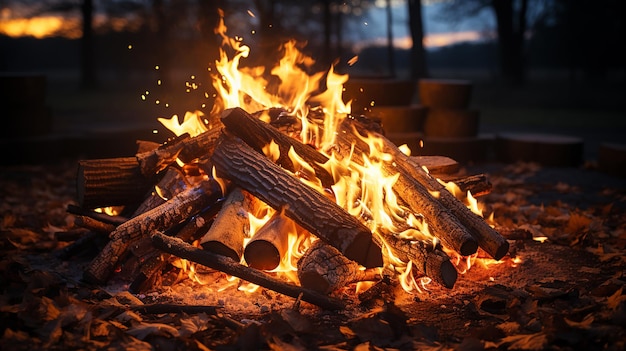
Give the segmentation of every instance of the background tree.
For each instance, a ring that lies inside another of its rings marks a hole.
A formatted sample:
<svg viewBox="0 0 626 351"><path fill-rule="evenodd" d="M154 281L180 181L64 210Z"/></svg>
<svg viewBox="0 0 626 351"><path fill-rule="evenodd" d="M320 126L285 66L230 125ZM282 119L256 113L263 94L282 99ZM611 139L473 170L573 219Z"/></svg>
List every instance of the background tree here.
<svg viewBox="0 0 626 351"><path fill-rule="evenodd" d="M508 83L515 85L523 84L526 75L525 48L525 36L528 25L527 22L528 0L455 0L445 3L445 11L450 18L454 18L458 20L477 15L486 8L490 9L493 13L496 21L496 27L499 57L500 71L503 79Z"/></svg>
<svg viewBox="0 0 626 351"><path fill-rule="evenodd" d="M410 51L411 73L411 78L416 79L427 77L428 73L426 61L426 52L423 44L424 34L422 12L422 5L420 0L407 0L409 19L409 29L412 41L412 45Z"/></svg>

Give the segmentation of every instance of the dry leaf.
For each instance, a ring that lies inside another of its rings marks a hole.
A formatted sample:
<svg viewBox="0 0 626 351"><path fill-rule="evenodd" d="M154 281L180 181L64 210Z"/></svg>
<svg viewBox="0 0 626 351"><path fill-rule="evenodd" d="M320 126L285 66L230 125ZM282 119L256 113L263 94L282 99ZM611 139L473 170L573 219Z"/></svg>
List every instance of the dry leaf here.
<svg viewBox="0 0 626 351"><path fill-rule="evenodd" d="M588 314L583 320L579 322L573 321L567 318L564 318L564 321L571 327L582 329L589 329L594 320L594 318L592 314Z"/></svg>
<svg viewBox="0 0 626 351"><path fill-rule="evenodd" d="M166 324L158 323L142 323L128 330L127 333L143 341L147 336L152 335L159 335L177 337L179 336L178 330L176 328Z"/></svg>
<svg viewBox="0 0 626 351"><path fill-rule="evenodd" d="M534 334L527 334L515 335L503 338L498 344L498 347L505 344L508 344L506 349L513 350L543 350L547 344L547 336L542 332Z"/></svg>

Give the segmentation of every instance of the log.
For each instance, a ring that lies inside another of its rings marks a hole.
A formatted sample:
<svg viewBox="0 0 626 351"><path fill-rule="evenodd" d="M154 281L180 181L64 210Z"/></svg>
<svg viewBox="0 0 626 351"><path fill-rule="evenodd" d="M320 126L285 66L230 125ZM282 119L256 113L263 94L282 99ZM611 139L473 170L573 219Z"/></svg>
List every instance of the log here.
<svg viewBox="0 0 626 351"><path fill-rule="evenodd" d="M296 298L300 295L302 300L326 309L333 310L343 309L346 305L340 300L323 295L315 291L286 283L253 268L245 266L225 256L215 254L208 251L197 248L177 238L173 238L159 232L155 232L150 235L155 246L163 251L188 260L242 279L252 283L288 296Z"/></svg>
<svg viewBox="0 0 626 351"><path fill-rule="evenodd" d="M488 178L486 174L474 174L476 175L462 176L463 177L444 175L433 175L433 177L438 178L445 182L452 182L457 185L464 196L468 191L475 197L486 195L490 193L492 189L492 185Z"/></svg>
<svg viewBox="0 0 626 351"><path fill-rule="evenodd" d="M154 179L147 178L142 173L137 160L135 157L126 157L122 158L81 160L78 164L77 177L77 199L80 207L92 209L103 207L139 204L146 193L154 183Z"/></svg>
<svg viewBox="0 0 626 351"><path fill-rule="evenodd" d="M299 260L297 265L298 269L297 274L301 286L314 290L324 294L328 294L337 289L352 283L363 281L378 280L382 278L381 269L377 268L362 270L360 265L355 262L348 259L344 256L336 249L320 240L316 240L312 245Z"/></svg>
<svg viewBox="0 0 626 351"><path fill-rule="evenodd" d="M422 166L427 168L428 172L434 175L440 175L451 174L455 173L459 171L460 167L459 163L455 160L451 158L443 156L411 156L416 162Z"/></svg>
<svg viewBox="0 0 626 351"><path fill-rule="evenodd" d="M293 148L295 152L312 166L316 175L320 180L323 186L327 188L334 184L335 182L331 174L325 169L321 165L328 161L328 158L310 146L302 143L282 133L274 127L260 120L253 117L244 110L240 108L232 108L224 111L221 118L228 131L242 139L249 145L258 152L263 153L263 148L273 141L278 145L280 151L280 155L275 163L284 168L292 172L296 172L296 167L288 156L289 149Z"/></svg>
<svg viewBox="0 0 626 351"><path fill-rule="evenodd" d="M452 218L456 218L466 227L482 249L486 251L490 256L497 260L501 259L507 254L509 247L508 241L486 223L483 218L471 212L464 204L459 201L449 192L435 179L426 172L415 160L401 152L396 145L384 137L380 136L384 143L384 152L391 154L397 166L395 171L400 172L399 183L405 180L408 183L415 183L412 179L419 183L424 188L431 192L437 192L440 196L436 199L443 205L445 209L453 214ZM345 128L351 125L358 131L359 126L347 119L343 126ZM410 200L411 197L403 196L403 192L397 191L404 200ZM458 250L464 257L468 255ZM428 221L429 227L433 224ZM436 230L437 235L440 231ZM442 217L439 222L443 221ZM442 240L446 244L446 240Z"/></svg>
<svg viewBox="0 0 626 351"><path fill-rule="evenodd" d="M111 240L99 255L88 266L83 277L86 281L97 284L104 284L108 279L116 266L131 244L155 230L166 230L188 219L205 208L215 203L222 195L220 186L215 180L209 180L201 183L179 194L157 207L141 214L120 225L110 235Z"/></svg>
<svg viewBox="0 0 626 351"><path fill-rule="evenodd" d="M453 288L458 276L456 268L452 264L448 255L430 242L419 240L413 240L403 239L391 234L386 234L382 239L390 250L392 254L405 263L409 261L413 262L416 272L429 278L443 286L450 289Z"/></svg>
<svg viewBox="0 0 626 351"><path fill-rule="evenodd" d="M248 191L278 211L284 210L285 215L293 220L303 228L335 247L347 257L367 267L376 267L382 265L382 258L380 248L372 240L372 234L368 228L356 218L322 194L306 185L285 170L257 152L241 141L231 136L225 136L215 150L212 157L218 176L229 179L235 184Z"/></svg>
<svg viewBox="0 0 626 351"><path fill-rule="evenodd" d="M224 201L222 207L212 225L200 240L200 245L206 250L229 257L238 262L243 254L244 239L249 230L249 223L248 214L256 201L250 194L239 188L235 187L229 194Z"/></svg>
<svg viewBox="0 0 626 351"><path fill-rule="evenodd" d="M130 293L139 293L146 290L151 287L152 282L158 277L157 273L162 271L168 261L170 255L163 253L152 246L152 242L150 237L145 237L140 240L149 242L151 246L151 250L140 255L135 250L131 248L133 254L137 256L135 259L139 261L138 272L134 272L134 277L132 282L129 286ZM204 211L188 221L184 225L181 229L176 232L176 237L184 241L189 241L200 236L207 228L211 226L211 220L219 210L219 206L214 206Z"/></svg>
<svg viewBox="0 0 626 351"><path fill-rule="evenodd" d="M184 141L189 138L189 134L183 134L164 143L157 148L146 152L136 154L136 158L141 172L145 177L151 177L158 173L176 161L180 152L185 146Z"/></svg>
<svg viewBox="0 0 626 351"><path fill-rule="evenodd" d="M135 205L140 203L148 190L158 179L157 173L161 171L174 162L178 157L185 163L212 152L215 143L221 133L223 127L214 128L195 137L190 138L183 136L160 146L156 149L140 153L133 157L87 160L79 161L77 176L77 192L78 202L81 207L90 208L123 205Z"/></svg>
<svg viewBox="0 0 626 351"><path fill-rule="evenodd" d="M79 216L88 217L92 218L100 222L114 225L116 226L121 224L128 220L128 218L121 216L112 216L105 213L93 211L94 210L87 209L70 204L67 207L66 211L71 214Z"/></svg>
<svg viewBox="0 0 626 351"><path fill-rule="evenodd" d="M85 228L98 233L108 234L115 230L116 226L111 224L99 221L90 217L84 216L77 216L74 220L75 225Z"/></svg>
<svg viewBox="0 0 626 351"><path fill-rule="evenodd" d="M385 162L382 167L388 176L399 173L399 177L393 186L394 190L414 212L419 213L424 216L433 235L437 237L449 248L456 251L465 256L475 253L478 247L476 240L470 233L459 221L452 212L436 199L431 194L427 189L402 167L402 162L408 162L409 157L404 154L392 143L382 135L376 134L385 144L385 151L393 156L393 163ZM342 125L340 131L336 136L335 151L343 157L349 157L353 151L358 155L363 154L369 154L369 146L357 136L358 130L358 123L353 123L352 119L346 119ZM363 164L363 160L359 157L353 157L355 163ZM393 145L395 149L388 151L387 143ZM428 175L421 167L420 169L423 173Z"/></svg>
<svg viewBox="0 0 626 351"><path fill-rule="evenodd" d="M423 130L424 136L429 137L461 138L466 137L474 137L478 134L480 113L478 110L439 108L429 108L423 126Z"/></svg>
<svg viewBox="0 0 626 351"><path fill-rule="evenodd" d="M471 99L472 85L470 81L463 80L441 79L420 79L418 82L418 90L419 102L426 107L431 107L454 108L463 109L468 107Z"/></svg>
<svg viewBox="0 0 626 351"><path fill-rule="evenodd" d="M251 267L262 270L272 270L278 267L288 251L289 247L289 235L297 235L297 230L294 222L282 214L281 211L276 211L268 221L261 227L260 227L247 244L244 250L244 257L247 264Z"/></svg>
<svg viewBox="0 0 626 351"><path fill-rule="evenodd" d="M186 189L190 186L186 180L184 175L178 168L172 167L168 167L165 171L163 176L159 182L155 185L150 193L135 210L132 217L135 217L166 202L166 200L171 198Z"/></svg>

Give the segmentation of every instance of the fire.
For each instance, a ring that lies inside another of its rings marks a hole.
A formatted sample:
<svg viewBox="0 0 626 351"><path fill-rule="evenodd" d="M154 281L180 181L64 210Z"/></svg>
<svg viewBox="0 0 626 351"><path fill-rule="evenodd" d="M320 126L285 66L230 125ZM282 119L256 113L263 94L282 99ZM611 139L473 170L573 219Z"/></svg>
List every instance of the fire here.
<svg viewBox="0 0 626 351"><path fill-rule="evenodd" d="M232 38L227 35L223 15L215 32L222 37L222 47L212 82L218 94L211 114L217 116L225 109L240 107L249 112L266 111L271 108L281 108L301 121L300 141L313 146L329 158L323 166L332 176L335 183L326 189L317 177L313 167L302 159L292 148L287 153L295 168L293 175L306 184L331 198L349 213L362 221L381 242L385 265L397 271L403 290L421 292L426 290L429 278L415 276L412 261L403 262L385 245L384 234L391 234L405 239L426 242L436 247L441 243L429 232L428 225L421 216L402 206L393 188L400 174L389 175L382 166L393 162L392 155L383 152L383 140L374 136L359 136L369 147L368 155L351 153L350 157L339 158L331 151L338 128L351 111L351 103L342 101L343 85L349 76L335 73L332 65L327 72L309 73L315 61L301 52L296 41L287 41L281 48L283 55L277 64L268 71L265 67L240 67L241 61L249 56L250 50L240 37ZM292 221L265 204L260 211L248 214L250 229L244 247L254 240L254 236L272 221L281 221L281 231L286 237L287 247L277 267L268 271L297 282L296 263L316 238L297 226ZM197 111L186 113L181 124L176 115L170 119L160 118L160 122L178 136L188 132L192 137L207 130L203 114ZM476 213L482 216L482 209L471 193L463 194L455 183L439 181L455 196L464 198L465 203ZM444 247L460 270L469 269L475 257L462 257ZM274 162L281 157L281 151L275 142L264 146L263 153ZM408 156L412 151L405 145L401 150ZM233 281L224 285L244 287ZM245 291L255 287L246 285ZM313 119L312 114L324 119ZM440 196L437 191L433 196Z"/></svg>

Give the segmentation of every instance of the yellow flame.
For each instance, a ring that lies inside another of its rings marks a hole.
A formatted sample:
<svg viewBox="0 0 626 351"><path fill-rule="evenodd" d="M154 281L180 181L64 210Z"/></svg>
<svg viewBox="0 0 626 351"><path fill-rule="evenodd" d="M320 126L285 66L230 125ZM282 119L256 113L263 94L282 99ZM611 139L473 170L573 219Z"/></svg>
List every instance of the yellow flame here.
<svg viewBox="0 0 626 351"><path fill-rule="evenodd" d="M187 133L192 137L196 136L208 130L206 125L203 120L204 114L200 111L195 111L193 112L187 111L184 116L182 124L177 115L173 115L170 119L162 118L158 118L158 121L177 136Z"/></svg>

